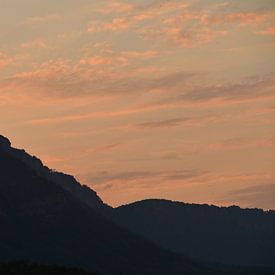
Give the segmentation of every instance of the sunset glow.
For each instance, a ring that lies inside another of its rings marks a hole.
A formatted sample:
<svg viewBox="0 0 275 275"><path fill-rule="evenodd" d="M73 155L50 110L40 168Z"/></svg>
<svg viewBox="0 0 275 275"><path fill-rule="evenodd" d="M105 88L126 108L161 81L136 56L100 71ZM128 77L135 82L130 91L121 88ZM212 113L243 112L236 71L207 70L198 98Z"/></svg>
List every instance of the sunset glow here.
<svg viewBox="0 0 275 275"><path fill-rule="evenodd" d="M214 0L172 1L130 0L126 1L104 0L61 0L57 1L17 0L0 0L0 133L10 138L15 147L24 148L41 159L49 167L74 175L81 183L89 185L107 203L114 206L146 198L163 198L180 201L224 205L236 204L245 207L258 207L275 210L275 46L275 0L223 1Z"/></svg>

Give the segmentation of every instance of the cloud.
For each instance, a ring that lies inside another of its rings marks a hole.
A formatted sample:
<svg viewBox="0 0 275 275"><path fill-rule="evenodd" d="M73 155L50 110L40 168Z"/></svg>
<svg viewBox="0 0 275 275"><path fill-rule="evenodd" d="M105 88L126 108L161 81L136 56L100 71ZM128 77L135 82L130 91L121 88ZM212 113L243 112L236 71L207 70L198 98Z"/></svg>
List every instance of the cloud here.
<svg viewBox="0 0 275 275"><path fill-rule="evenodd" d="M260 184L243 188L228 193L225 200L233 201L239 203L244 204L248 207L253 207L253 209L256 205L265 209L270 209L275 210L275 204L274 200L275 194L275 183L262 183L264 184Z"/></svg>
<svg viewBox="0 0 275 275"><path fill-rule="evenodd" d="M126 144L124 143L115 143L113 144L106 145L104 146L100 146L92 150L93 153L99 153L112 151L118 148L119 147L123 146Z"/></svg>
<svg viewBox="0 0 275 275"><path fill-rule="evenodd" d="M89 23L88 31L93 33L110 32L121 32L130 30L138 33L144 39L160 39L169 41L176 45L189 48L197 47L227 35L232 26L239 27L248 27L262 24L263 22L270 21L275 15L271 12L258 10L254 11L242 11L235 5L229 3L223 4L213 4L204 9L186 2L187 1L161 1L152 3L145 5L133 5L127 6L125 13L115 17L110 22L100 21L93 21ZM105 7L110 14L110 4ZM117 3L118 7L124 7L124 5ZM104 8L101 9L104 13ZM114 12L116 15L116 8Z"/></svg>
<svg viewBox="0 0 275 275"><path fill-rule="evenodd" d="M150 20L155 19L160 16L164 14L188 7L186 3L175 1L162 1L160 2L156 2L145 5L128 5L126 6L121 3L117 2L116 7L113 11L110 8L110 4L103 8L95 9L95 11L100 11L103 13L115 13L119 12L124 9L124 16L117 17L113 18L110 22L94 21L90 22L87 31L92 33L107 32L117 32L126 31L133 27L137 27L141 22Z"/></svg>
<svg viewBox="0 0 275 275"><path fill-rule="evenodd" d="M209 149L217 151L222 150L226 150L243 149L251 147L274 147L275 145L275 137L271 137L269 138L257 139L237 138L228 139L218 143L213 143L209 145Z"/></svg>
<svg viewBox="0 0 275 275"><path fill-rule="evenodd" d="M247 139L241 138L231 138L233 139L228 139L218 143L213 143L209 145L209 148L213 150L228 150L244 148L252 146L251 145L251 140L249 143Z"/></svg>
<svg viewBox="0 0 275 275"><path fill-rule="evenodd" d="M80 64L91 65L95 66L98 65L109 65L113 63L113 59L112 58L97 56L90 58L85 60L85 59L80 60Z"/></svg>
<svg viewBox="0 0 275 275"><path fill-rule="evenodd" d="M94 13L109 14L114 14L127 13L132 11L135 7L135 5L133 4L122 2L114 0L109 0L111 1L100 1L101 6L98 6L98 3L90 5L88 10Z"/></svg>
<svg viewBox="0 0 275 275"><path fill-rule="evenodd" d="M213 103L221 106L225 104L239 103L253 100L257 100L269 98L275 98L275 76L268 76L270 77L254 78L244 80L240 83L233 83L221 84L214 86L199 86L190 89L184 92L179 91L176 96L168 97L158 102L158 104L167 105L171 104L174 105L180 105L186 103L195 103L199 104L208 103Z"/></svg>
<svg viewBox="0 0 275 275"><path fill-rule="evenodd" d="M148 129L155 128L165 128L176 127L186 123L190 123L194 120L191 118L176 118L174 119L170 119L166 120L149 122L141 123L134 125L138 128Z"/></svg>
<svg viewBox="0 0 275 275"><path fill-rule="evenodd" d="M144 95L150 96L149 100L127 109L112 111L93 112L75 115L57 117L38 118L28 122L34 124L47 124L81 120L97 117L112 117L129 115L161 109L176 108L183 106L223 106L227 104L243 103L251 101L275 98L275 77L271 75L264 77L252 77L237 83L221 83L209 86L203 84L195 73L181 72L165 72L158 68L148 72L145 66L138 66L124 65L117 68L117 63L122 56L127 65L127 60L143 58L153 58L158 52L149 50L143 52L125 51L113 56L108 59L108 55L102 59L98 57L82 59L77 63L67 60L51 60L40 65L29 71L17 74L11 77L0 80L0 91L10 90L10 97L19 95L39 100L42 98L60 100L75 98L118 98L122 96L133 96L138 98ZM199 125L201 121L182 118L176 117L169 121L160 122L156 121L150 122L145 121L143 125L135 125L139 129L157 126L154 128L164 126L194 123ZM158 90L158 94L153 93Z"/></svg>
<svg viewBox="0 0 275 275"><path fill-rule="evenodd" d="M86 179L92 184L110 184L113 182L129 183L130 182L140 182L140 183L144 180L150 180L151 184L161 181L188 181L193 180L202 176L206 175L207 173L206 171L192 170L184 170L180 171L163 172L141 171L128 171L113 173L105 171L99 172L95 174L86 175Z"/></svg>
<svg viewBox="0 0 275 275"><path fill-rule="evenodd" d="M43 49L47 49L48 47L46 43L43 39L37 39L27 42L25 42L21 43L21 48L26 49L36 49L38 48Z"/></svg>
<svg viewBox="0 0 275 275"><path fill-rule="evenodd" d="M257 33L255 34L266 35L275 35L275 27L269 27L265 29L254 33Z"/></svg>
<svg viewBox="0 0 275 275"><path fill-rule="evenodd" d="M25 19L22 23L24 25L29 25L34 27L43 24L53 22L59 21L61 20L61 16L57 14L50 14L43 16L29 17Z"/></svg>
<svg viewBox="0 0 275 275"><path fill-rule="evenodd" d="M116 96L117 95L135 95L144 93L154 89L167 89L181 85L193 74L183 72L171 73L159 75L154 74L152 75L146 74L146 70L144 72L138 67L128 67L121 68L116 66L117 62L114 66L107 66L101 69L98 67L111 63L115 63L111 59L95 57L91 59L81 59L79 63L75 63L70 60L51 60L43 63L32 70L33 71L22 72L0 81L0 89L11 89L15 92L18 91L22 94L33 97L47 97L64 98L90 96L100 97L108 95ZM140 55L147 56L151 56L152 52L137 53L129 52L123 55L131 56L127 58L136 58ZM121 60L119 57L113 60ZM127 62L124 58L121 62Z"/></svg>
<svg viewBox="0 0 275 275"><path fill-rule="evenodd" d="M162 29L150 28L143 30L140 33L143 38L147 39L151 39L152 37L159 38L163 37L174 44L189 48L196 47L210 42L219 37L227 35L227 31L223 30L212 30L208 27L197 27L193 26L195 27L189 28L175 27Z"/></svg>
<svg viewBox="0 0 275 275"><path fill-rule="evenodd" d="M237 26L247 26L261 23L269 18L269 14L260 12L242 12L244 13L236 12L226 13L219 11L210 7L208 10L203 10L195 11L191 9L185 9L179 14L175 14L165 19L157 26L148 26L139 31L140 35L145 39L158 38L165 39L177 45L189 48L197 47L203 44L206 44L218 38L228 35L229 31L225 26L234 24Z"/></svg>
<svg viewBox="0 0 275 275"><path fill-rule="evenodd" d="M194 190L194 188L204 190L196 193L196 197L204 198L204 203L208 195L208 200L214 201L220 203L231 204L239 200L238 198L232 194L238 190L240 186L247 186L243 188L249 188L260 181L267 182L274 180L274 174L253 173L243 174L227 174L217 173L209 171L197 169L181 169L183 170L166 171L132 170L116 172L108 171L100 171L79 176L91 186L104 193L106 189L111 189L115 192L125 192L129 195L130 190L134 190L142 192L145 191L149 194L154 193L154 190L164 190L169 191L170 194L177 194L177 192L182 192L182 190ZM225 194L230 194L230 196L226 195L228 199L220 200L221 197L225 196ZM241 199L240 201L242 205L247 205ZM211 190L215 190L215 194L211 194ZM208 194L202 194L201 192L207 192ZM218 198L214 195L219 194ZM193 191L189 193L194 195Z"/></svg>
<svg viewBox="0 0 275 275"><path fill-rule="evenodd" d="M114 18L111 22L107 23L103 23L100 21L95 21L90 23L87 31L93 33L97 33L109 31L115 32L120 31L127 30L131 26L133 22L124 18Z"/></svg>
<svg viewBox="0 0 275 275"><path fill-rule="evenodd" d="M125 51L121 53L121 55L127 58L145 58L145 59L149 58L153 58L159 56L159 53L157 51L153 50L149 50L149 51L140 52L136 51Z"/></svg>
<svg viewBox="0 0 275 275"><path fill-rule="evenodd" d="M11 64L14 60L13 58L9 56L5 53L0 51L0 69L2 69Z"/></svg>
<svg viewBox="0 0 275 275"><path fill-rule="evenodd" d="M121 66L125 66L130 64L131 63L132 64L137 61L155 58L155 57L160 56L158 52L154 50L142 51L123 51L119 53L114 53L112 49L109 47L104 47L104 45L103 44L103 49L100 49L99 55L97 55L90 57L83 58L80 60L80 64L83 65L97 66L104 65L111 65L116 68L120 68Z"/></svg>
<svg viewBox="0 0 275 275"><path fill-rule="evenodd" d="M186 126L201 126L206 122L217 122L222 120L224 119L219 116L206 116L202 117L185 117L179 118L167 119L163 120L146 122L140 123L133 125L134 128L141 129L162 129Z"/></svg>

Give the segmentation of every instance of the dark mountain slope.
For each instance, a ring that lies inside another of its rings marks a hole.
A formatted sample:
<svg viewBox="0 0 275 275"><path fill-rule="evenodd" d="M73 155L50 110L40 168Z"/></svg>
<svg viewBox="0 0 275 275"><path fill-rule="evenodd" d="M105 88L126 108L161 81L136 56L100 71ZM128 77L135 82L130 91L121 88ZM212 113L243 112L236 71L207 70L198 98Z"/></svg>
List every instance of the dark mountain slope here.
<svg viewBox="0 0 275 275"><path fill-rule="evenodd" d="M46 263L81 267L90 271L99 271L103 274L130 274L218 274L217 271L206 266L176 255L158 247L150 242L132 234L108 221L59 185L42 177L20 160L0 148L0 218L1 222L0 231L0 261L23 260L29 260L39 263Z"/></svg>
<svg viewBox="0 0 275 275"><path fill-rule="evenodd" d="M271 266L275 267L275 211L265 211L258 209L244 209L234 206L228 208L205 205L188 204L163 200L146 200L123 206L116 209L116 217L119 224L122 224L133 232L136 232L162 246L178 253L205 261L215 262L228 264L245 265Z"/></svg>
<svg viewBox="0 0 275 275"><path fill-rule="evenodd" d="M9 140L3 136L0 135L0 147L2 151L7 153L11 156L22 161L38 175L61 186L64 189L68 191L76 197L80 199L88 205L98 212L104 212L109 211L111 207L104 203L98 195L91 189L85 185L81 185L73 176L65 174L64 173L49 169L48 167L43 164L41 160L34 156L29 155L26 151L22 149L18 149L11 147L11 144Z"/></svg>
<svg viewBox="0 0 275 275"><path fill-rule="evenodd" d="M250 275L275 274L272 270L252 267L248 268L208 265L190 259L184 256L180 256L166 250L149 241L113 223L112 219L134 231L131 225L125 225L125 220L128 215L119 214L120 210L116 210L104 204L94 191L82 186L72 177L61 173L55 172L44 166L40 160L27 154L25 151L12 148L8 139L0 136L0 262L19 260L25 260L42 264L56 264L71 267L80 267L92 272L99 271L101 275L109 274L140 275L160 275L207 274ZM144 215L145 219L151 215L149 211L148 216ZM59 175L61 180L56 179ZM172 230L169 234L174 234Z"/></svg>

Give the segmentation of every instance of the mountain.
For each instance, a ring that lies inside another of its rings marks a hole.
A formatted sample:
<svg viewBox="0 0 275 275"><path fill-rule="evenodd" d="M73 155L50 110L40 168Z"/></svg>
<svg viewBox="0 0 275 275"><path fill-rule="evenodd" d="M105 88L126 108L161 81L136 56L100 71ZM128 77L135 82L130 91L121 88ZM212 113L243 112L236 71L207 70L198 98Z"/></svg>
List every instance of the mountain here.
<svg viewBox="0 0 275 275"><path fill-rule="evenodd" d="M73 176L62 173L51 169L44 165L41 160L34 156L32 156L22 149L18 149L11 147L11 142L5 137L0 135L0 146L1 150L7 153L11 156L22 161L38 175L46 179L59 185L66 190L86 204L91 207L98 212L107 211L112 208L103 202L96 192L91 189L85 185L81 185Z"/></svg>
<svg viewBox="0 0 275 275"><path fill-rule="evenodd" d="M258 209L242 209L236 206L226 207L221 207L205 205L189 204L164 200L146 200L119 207L115 209L117 222L133 232L137 233L161 246L177 253L201 260L207 262L240 265L251 265L275 267L275 211L265 211Z"/></svg>
<svg viewBox="0 0 275 275"><path fill-rule="evenodd" d="M0 233L0 262L19 260L31 261L41 264L57 264L72 267L80 267L92 272L97 271L103 274L144 274L218 274L217 270L185 257L179 256L162 248L116 225L102 216L86 203L81 200L78 195L74 195L57 182L52 181L30 165L10 148L10 142L2 137L0 148L0 218L1 222Z"/></svg>
<svg viewBox="0 0 275 275"><path fill-rule="evenodd" d="M122 215L122 208L114 209L103 203L94 191L80 184L73 177L49 169L38 159L29 155L25 151L12 148L10 141L6 138L0 135L0 262L23 261L29 261L41 265L56 264L68 267L78 267L91 272L98 272L102 275L113 275L117 274L132 275L158 275L209 274L248 275L275 274L270 268L240 267L234 267L222 265L215 265L204 263L162 248L140 232L135 233L130 224L125 224L126 216Z"/></svg>

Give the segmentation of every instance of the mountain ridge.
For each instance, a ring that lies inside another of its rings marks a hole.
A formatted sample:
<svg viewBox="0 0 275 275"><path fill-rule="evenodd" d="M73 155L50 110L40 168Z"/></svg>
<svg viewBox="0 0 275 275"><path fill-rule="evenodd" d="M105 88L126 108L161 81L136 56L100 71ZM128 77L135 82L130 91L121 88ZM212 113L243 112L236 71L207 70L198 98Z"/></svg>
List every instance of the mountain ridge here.
<svg viewBox="0 0 275 275"><path fill-rule="evenodd" d="M144 237L153 241L159 245L182 255L187 255L205 262L241 265L249 265L270 266L275 268L275 211L271 210L265 211L257 208L253 209L243 209L237 206L225 207L212 206L210 205L189 204L164 200L159 200L149 199L122 206L115 209L117 223L122 224L127 228L133 232L139 233Z"/></svg>
<svg viewBox="0 0 275 275"><path fill-rule="evenodd" d="M103 211L107 211L110 206L103 202L101 198L97 194L97 193L86 185L81 185L73 176L51 169L44 165L42 161L38 158L27 153L25 150L21 149L13 148L11 143L9 139L1 135L0 136L0 145L4 151L10 154L14 157L22 161L32 169L39 175L48 179L49 180L54 182L61 186L72 194L80 199L91 207L95 210L100 212Z"/></svg>
<svg viewBox="0 0 275 275"><path fill-rule="evenodd" d="M106 219L80 200L59 185L38 175L22 161L9 154L0 147L0 215L1 219L0 236L0 261L5 262L20 260L35 262L39 264L57 264L72 267L80 267L92 272L97 271L104 275L110 275L122 273L127 274L165 274L169 273L177 275L186 273L191 274L199 274L203 271L212 272L207 274L218 274L216 270L193 260L179 256L174 253L162 248L123 228Z"/></svg>
<svg viewBox="0 0 275 275"><path fill-rule="evenodd" d="M207 251L208 246L216 246L215 242L223 235L223 231L217 233L209 224L212 218L219 225L220 220L234 230L238 229L238 224L230 225L238 212L256 214L263 223L262 227L274 226L274 220L262 220L262 215L274 215L274 211L264 211L260 209L242 209L238 206L224 207L183 203L160 199L148 199L115 208L106 205L93 190L86 186L81 185L74 177L50 169L43 165L42 161L22 150L11 147L11 142L6 138L0 135L0 216L6 223L4 227L0 228L0 244L6 248L5 256L0 250L0 260L14 260L14 255L23 255L39 262L45 257L49 262L68 265L70 261L75 262L80 267L93 271L100 270L109 275L112 270L131 272L130 274L165 274L169 269L169 274L261 274L266 266L265 274L275 274L269 268L275 267L268 261L262 261L251 254L251 239L247 239L248 243L241 243L253 257L239 261L226 261L218 255L225 251ZM214 244L203 243L194 245L191 240L199 239L200 235L195 236L191 234L194 230L207 239L210 235ZM92 253L96 265L91 264L87 256L87 248L92 249L94 244L99 253ZM102 255L106 254L106 243L111 251L116 251L114 255L107 253L106 261L110 261L108 268L104 265ZM261 226L250 229L246 226L243 232L254 237L254 230L261 232ZM196 251L197 248L212 257L206 259ZM82 258L75 254L73 247L78 247L82 253ZM267 248L274 256L274 250L264 242L264 246L259 248ZM21 240L15 229L18 225L22 229ZM53 257L56 245L58 246L60 257ZM266 237L271 239L271 245L275 240L273 231ZM235 252L231 250L224 255L230 259ZM228 243L224 242L223 250L231 248ZM35 238L38 243L42 243L46 246L41 248L34 242ZM236 266L258 266L253 268L231 267ZM212 216L212 212L220 214L218 219ZM25 247L20 244L23 240L27 240ZM229 222L221 218L225 216L230 218ZM144 253L144 249L149 251L143 257L140 253ZM38 229L38 235L33 231L33 227ZM37 257L31 251L39 251ZM136 261L140 261L141 267L138 267ZM74 242L74 234L78 240ZM260 244L264 238L259 238ZM180 220L186 221L181 225ZM227 216L228 209L231 214ZM193 215L194 208L197 212ZM224 230L224 224L220 229ZM45 234L52 236L47 238ZM121 242L125 250L121 248ZM117 259L118 264L113 260ZM203 220L206 215L207 219Z"/></svg>

